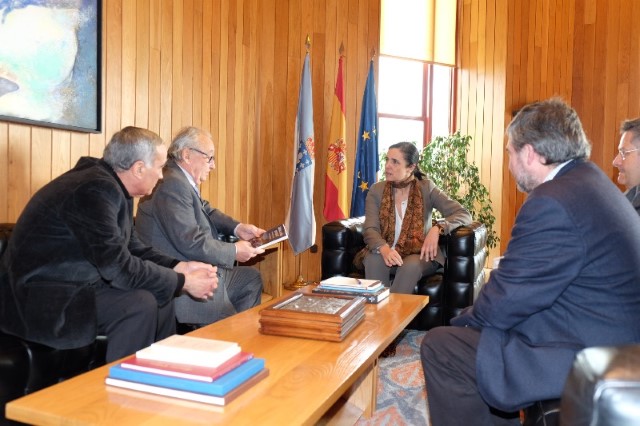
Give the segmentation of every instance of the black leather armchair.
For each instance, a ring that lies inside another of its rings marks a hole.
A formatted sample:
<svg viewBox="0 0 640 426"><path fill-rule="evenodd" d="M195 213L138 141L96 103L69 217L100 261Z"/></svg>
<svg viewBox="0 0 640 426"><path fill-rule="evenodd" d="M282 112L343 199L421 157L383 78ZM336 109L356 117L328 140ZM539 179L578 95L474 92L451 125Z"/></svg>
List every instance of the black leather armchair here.
<svg viewBox="0 0 640 426"><path fill-rule="evenodd" d="M450 319L458 314L463 308L472 305L485 279L484 266L487 255L486 243L487 237L486 227L477 221L467 226L462 226L452 231L450 235L440 236L440 244L446 258L444 267L434 276L423 278L416 286L414 293L429 296L429 303L408 327L414 329L426 330L436 326L449 324ZM330 222L324 225L322 229L323 248L322 253L322 280L337 275L348 276L362 276L363 271L357 270L353 263L354 256L365 246L362 235L364 218L360 217Z"/></svg>
<svg viewBox="0 0 640 426"><path fill-rule="evenodd" d="M12 423L5 419L4 410L5 404L12 400L41 389L105 364L105 359L107 342L105 336L98 336L92 344L81 348L64 350L60 350L26 340L0 332L0 405L3 409L3 418L7 425ZM0 258L6 249L14 224L6 223L0 225Z"/></svg>
<svg viewBox="0 0 640 426"><path fill-rule="evenodd" d="M640 421L640 344L632 344L614 347L591 347L583 350L577 354L571 371L566 382L560 405L560 424L578 426L586 425L626 426L637 425Z"/></svg>
<svg viewBox="0 0 640 426"><path fill-rule="evenodd" d="M630 426L639 424L640 414L640 343L608 347L589 347L577 353L571 370L565 383L561 399L541 401L524 410L525 418L523 426L555 426L559 425L582 426L596 425L603 426Z"/></svg>

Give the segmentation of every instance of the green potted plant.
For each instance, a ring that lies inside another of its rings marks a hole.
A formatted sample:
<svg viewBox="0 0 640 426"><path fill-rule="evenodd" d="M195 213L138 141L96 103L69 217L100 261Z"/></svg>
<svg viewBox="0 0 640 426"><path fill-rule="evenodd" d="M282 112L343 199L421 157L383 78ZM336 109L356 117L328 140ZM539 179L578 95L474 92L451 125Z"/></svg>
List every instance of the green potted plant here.
<svg viewBox="0 0 640 426"><path fill-rule="evenodd" d="M439 136L433 139L427 146L422 149L419 162L421 168L435 184L452 198L461 203L472 215L475 220L485 225L487 229L487 247L492 248L496 247L499 240L496 232L493 228L495 221L488 189L481 183L478 169L474 162L468 160L467 155L471 141L471 135L462 135L458 132L448 136ZM386 152L380 155L382 171L386 160ZM437 218L438 214L437 210L433 215Z"/></svg>

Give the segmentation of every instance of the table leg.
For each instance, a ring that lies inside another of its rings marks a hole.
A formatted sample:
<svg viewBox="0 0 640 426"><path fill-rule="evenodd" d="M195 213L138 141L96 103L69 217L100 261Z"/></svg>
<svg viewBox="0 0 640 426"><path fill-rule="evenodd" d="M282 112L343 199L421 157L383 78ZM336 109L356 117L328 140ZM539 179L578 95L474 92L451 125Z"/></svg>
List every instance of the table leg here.
<svg viewBox="0 0 640 426"><path fill-rule="evenodd" d="M364 418L370 418L373 414L376 408L378 374L378 373L378 358L372 364L351 388L347 398L348 402L362 410Z"/></svg>

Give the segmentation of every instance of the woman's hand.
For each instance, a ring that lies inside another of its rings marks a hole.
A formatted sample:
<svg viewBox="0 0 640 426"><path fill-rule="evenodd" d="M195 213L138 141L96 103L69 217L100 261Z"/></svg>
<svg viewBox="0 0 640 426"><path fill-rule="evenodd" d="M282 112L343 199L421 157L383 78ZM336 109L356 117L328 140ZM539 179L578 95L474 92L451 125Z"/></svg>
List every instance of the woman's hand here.
<svg viewBox="0 0 640 426"><path fill-rule="evenodd" d="M395 249L391 249L386 243L385 245L381 246L379 250L382 257L384 261L386 266L390 267L395 266L401 266L403 263L402 257L400 255Z"/></svg>
<svg viewBox="0 0 640 426"><path fill-rule="evenodd" d="M438 249L439 237L439 228L436 226L432 226L428 232L421 249L420 255L420 259L424 259L427 261L431 261L436 259Z"/></svg>

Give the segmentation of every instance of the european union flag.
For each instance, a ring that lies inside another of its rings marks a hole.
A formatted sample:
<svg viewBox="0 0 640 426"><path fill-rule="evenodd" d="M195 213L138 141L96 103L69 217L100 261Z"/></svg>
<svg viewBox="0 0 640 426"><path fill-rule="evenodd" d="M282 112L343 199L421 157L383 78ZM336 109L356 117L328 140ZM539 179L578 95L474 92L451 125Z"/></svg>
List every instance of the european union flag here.
<svg viewBox="0 0 640 426"><path fill-rule="evenodd" d="M378 148L378 139L377 130L378 126L377 105L375 91L374 71L373 60L371 61L362 103L362 112L358 137L354 175L350 215L352 217L363 216L365 213L365 200L369 189L377 180L377 172L379 171Z"/></svg>

